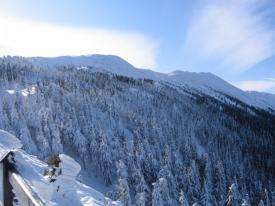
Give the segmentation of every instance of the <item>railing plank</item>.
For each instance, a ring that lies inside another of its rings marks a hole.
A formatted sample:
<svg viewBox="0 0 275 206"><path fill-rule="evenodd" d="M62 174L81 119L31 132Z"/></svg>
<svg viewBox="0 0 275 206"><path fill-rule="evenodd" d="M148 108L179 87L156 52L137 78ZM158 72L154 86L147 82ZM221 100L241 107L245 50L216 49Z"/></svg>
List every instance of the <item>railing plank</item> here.
<svg viewBox="0 0 275 206"><path fill-rule="evenodd" d="M14 167L14 166L11 162L10 164L10 159L13 159L8 157L14 156L12 151L6 151L1 155L0 160L1 167L0 167L2 175L1 179L2 183L2 197L3 205L6 206L13 206L14 196L15 193L16 197L21 204L21 205L28 206L45 206L45 205L38 195L37 195L20 175Z"/></svg>
<svg viewBox="0 0 275 206"><path fill-rule="evenodd" d="M45 205L38 195L32 191L32 190L30 187L18 173L11 171L9 171L9 180L18 199L20 203L24 205L35 206L45 206Z"/></svg>

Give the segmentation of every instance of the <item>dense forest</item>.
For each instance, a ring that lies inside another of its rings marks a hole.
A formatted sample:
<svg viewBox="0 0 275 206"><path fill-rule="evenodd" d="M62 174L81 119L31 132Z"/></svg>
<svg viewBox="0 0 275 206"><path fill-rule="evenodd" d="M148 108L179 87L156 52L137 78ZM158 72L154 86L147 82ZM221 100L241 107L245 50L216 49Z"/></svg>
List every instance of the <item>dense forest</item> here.
<svg viewBox="0 0 275 206"><path fill-rule="evenodd" d="M51 68L37 66L22 58L8 57L0 59L0 128L9 131L21 140L25 150L43 160L54 154L65 153L76 159L87 173L94 174L113 189L106 195L115 200L119 200L125 205L147 206L202 205L245 205L263 205L270 206L275 204L275 116L272 112L250 106L225 94L234 104L225 103L191 88L183 87L166 82L140 78L136 79L111 73L94 71L92 67L83 69L67 65Z"/></svg>

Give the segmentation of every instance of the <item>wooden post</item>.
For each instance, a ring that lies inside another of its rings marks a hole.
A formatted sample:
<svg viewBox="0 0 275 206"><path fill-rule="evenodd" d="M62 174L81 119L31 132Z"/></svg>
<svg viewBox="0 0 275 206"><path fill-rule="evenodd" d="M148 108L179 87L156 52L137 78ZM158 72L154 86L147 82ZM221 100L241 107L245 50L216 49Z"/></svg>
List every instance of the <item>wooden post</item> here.
<svg viewBox="0 0 275 206"><path fill-rule="evenodd" d="M12 153L13 152L9 151L2 156L0 160L0 164L2 164L2 179L3 189L3 205L6 206L11 206L13 205L13 201L14 195L12 191L12 187L9 181L9 170L10 170L12 166L8 158Z"/></svg>

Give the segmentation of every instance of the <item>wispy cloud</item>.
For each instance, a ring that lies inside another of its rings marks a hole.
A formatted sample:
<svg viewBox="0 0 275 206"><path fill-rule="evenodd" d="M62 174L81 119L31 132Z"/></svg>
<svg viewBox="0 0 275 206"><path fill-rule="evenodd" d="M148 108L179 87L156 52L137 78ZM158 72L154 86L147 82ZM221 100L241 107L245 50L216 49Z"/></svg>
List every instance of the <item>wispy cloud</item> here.
<svg viewBox="0 0 275 206"><path fill-rule="evenodd" d="M275 30L269 27L266 20L267 16L267 11L263 8L267 1L253 0L245 0L243 1L233 0L227 1L211 1L211 3L203 7L197 14L192 22L187 34L185 50L198 55L198 59L194 59L197 61L213 60L227 66L227 68L231 68L236 71L243 71L248 69L254 65L274 55L275 53Z"/></svg>
<svg viewBox="0 0 275 206"><path fill-rule="evenodd" d="M40 56L80 55L95 54L110 54L117 55L125 59L137 67L146 68L154 68L156 65L156 43L143 34L132 32L120 31L97 28L72 28L32 21L0 16L0 55Z"/></svg>
<svg viewBox="0 0 275 206"><path fill-rule="evenodd" d="M275 88L275 79L270 78L268 79L256 81L242 81L238 83L235 84L235 85L243 90L248 91L261 91L259 92L267 91L271 89Z"/></svg>

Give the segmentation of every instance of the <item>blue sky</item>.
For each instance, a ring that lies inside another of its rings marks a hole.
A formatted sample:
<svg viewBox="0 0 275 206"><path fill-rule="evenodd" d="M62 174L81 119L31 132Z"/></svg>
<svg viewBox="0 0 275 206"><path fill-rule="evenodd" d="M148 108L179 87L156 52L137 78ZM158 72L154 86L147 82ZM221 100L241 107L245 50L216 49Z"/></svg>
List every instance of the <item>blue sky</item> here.
<svg viewBox="0 0 275 206"><path fill-rule="evenodd" d="M0 0L0 51L0 55L46 56L91 54L96 53L119 55L137 67L150 68L156 71L167 72L174 70L185 70L199 72L211 72L236 85L246 90L255 90L275 93L275 1L271 0L207 0L107 0L80 0L76 1L70 0Z"/></svg>

